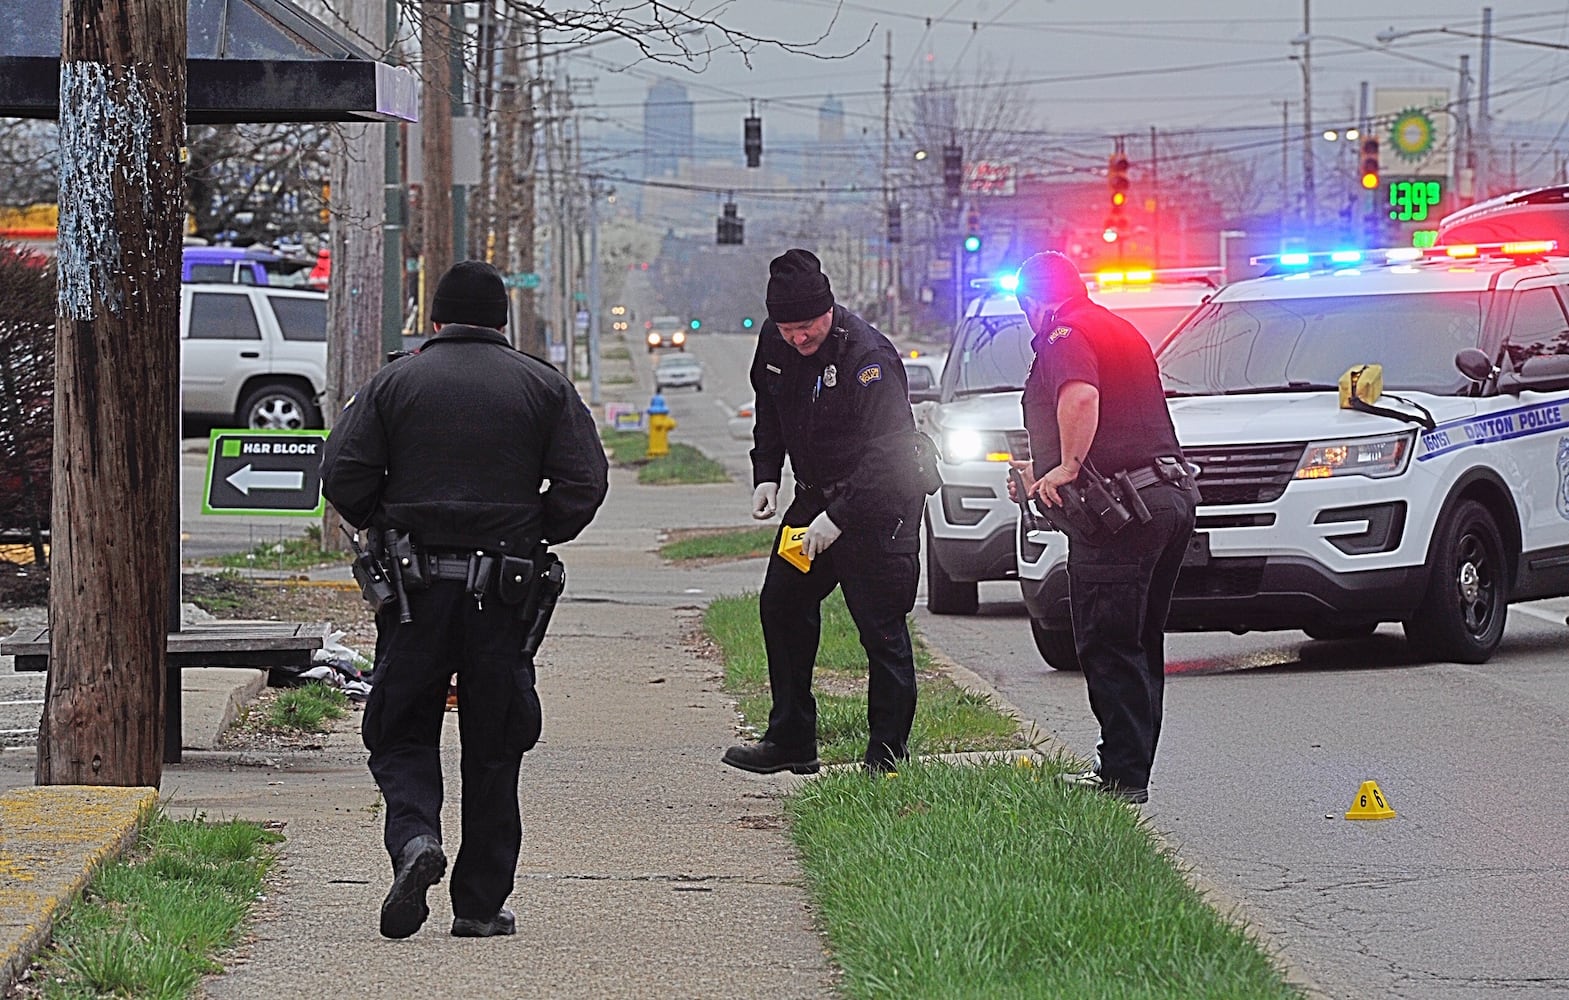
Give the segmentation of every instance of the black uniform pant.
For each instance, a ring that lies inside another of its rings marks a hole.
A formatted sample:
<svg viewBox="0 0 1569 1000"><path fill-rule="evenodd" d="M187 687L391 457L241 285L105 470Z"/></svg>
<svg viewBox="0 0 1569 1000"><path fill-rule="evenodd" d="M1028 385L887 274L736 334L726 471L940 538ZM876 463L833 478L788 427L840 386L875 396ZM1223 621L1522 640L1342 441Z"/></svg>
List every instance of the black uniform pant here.
<svg viewBox="0 0 1569 1000"><path fill-rule="evenodd" d="M449 881L453 913L460 918L489 919L501 908L512 891L522 834L517 788L522 753L536 743L541 729L540 705L534 690L534 667L520 657L525 627L516 609L487 597L481 611L459 581L436 580L426 591L409 595L412 623L400 624L395 606L378 614L377 662L362 725L363 742L370 752L369 766L386 803L384 843L394 864L409 840L426 833L441 839L443 779L439 747L451 674L458 674L458 718L461 753L461 842Z"/></svg>
<svg viewBox="0 0 1569 1000"><path fill-rule="evenodd" d="M881 539L848 529L804 573L777 555L778 535L766 572L759 603L772 698L769 726L764 739L791 750L814 756L817 743L817 708L811 685L821 632L821 602L839 585L869 662L868 707L869 741L864 760L871 766L884 766L906 758L916 703L916 682L912 647L906 617L914 606L918 573L918 553L887 553ZM792 508L783 522L799 528L805 515Z"/></svg>
<svg viewBox="0 0 1569 1000"><path fill-rule="evenodd" d="M1101 727L1097 767L1105 778L1131 788L1146 788L1153 763L1163 715L1164 631L1175 583L1195 521L1196 494L1170 484L1159 484L1139 492L1152 517L1149 523L1129 525L1101 546L1070 542L1068 564L1071 610L1076 649L1087 684L1090 706Z"/></svg>

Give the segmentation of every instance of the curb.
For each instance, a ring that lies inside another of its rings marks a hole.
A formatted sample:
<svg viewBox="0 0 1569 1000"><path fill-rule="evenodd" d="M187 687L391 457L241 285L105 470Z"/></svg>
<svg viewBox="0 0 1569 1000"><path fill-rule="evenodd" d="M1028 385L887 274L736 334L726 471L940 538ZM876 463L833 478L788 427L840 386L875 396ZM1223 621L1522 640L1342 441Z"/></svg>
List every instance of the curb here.
<svg viewBox="0 0 1569 1000"><path fill-rule="evenodd" d="M141 825L157 806L158 794L155 788L70 785L56 785L15 789L0 795L0 984L8 990L49 940L57 917L69 907L101 865L119 856L135 839Z"/></svg>

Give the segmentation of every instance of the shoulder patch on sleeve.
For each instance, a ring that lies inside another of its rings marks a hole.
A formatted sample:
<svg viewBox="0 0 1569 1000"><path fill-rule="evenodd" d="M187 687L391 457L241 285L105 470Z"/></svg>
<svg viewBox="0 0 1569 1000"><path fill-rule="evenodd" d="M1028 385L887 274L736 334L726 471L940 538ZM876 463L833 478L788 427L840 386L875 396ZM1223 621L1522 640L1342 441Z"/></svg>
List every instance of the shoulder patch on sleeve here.
<svg viewBox="0 0 1569 1000"><path fill-rule="evenodd" d="M875 363L863 367L857 374L857 379L864 387L882 378L882 365Z"/></svg>
<svg viewBox="0 0 1569 1000"><path fill-rule="evenodd" d="M1046 339L1048 344L1054 343L1069 336L1072 332L1072 328L1066 325L1059 325L1052 330Z"/></svg>

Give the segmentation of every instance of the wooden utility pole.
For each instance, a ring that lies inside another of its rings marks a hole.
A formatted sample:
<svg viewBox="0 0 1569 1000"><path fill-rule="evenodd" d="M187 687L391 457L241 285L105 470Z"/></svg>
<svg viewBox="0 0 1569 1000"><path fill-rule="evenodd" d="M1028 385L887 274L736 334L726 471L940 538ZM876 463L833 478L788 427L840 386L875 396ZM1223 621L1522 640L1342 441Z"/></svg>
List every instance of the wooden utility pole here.
<svg viewBox="0 0 1569 1000"><path fill-rule="evenodd" d="M60 167L59 284L57 316L50 611L51 647L36 767L37 783L158 786L162 772L166 639L171 611L171 533L178 510L177 479L180 266L183 195L181 157L185 118L185 60L169 56L187 51L187 0L64 0L59 111Z"/></svg>
<svg viewBox="0 0 1569 1000"><path fill-rule="evenodd" d="M452 176L453 138L452 88L453 80L451 63L452 41L451 4L446 0L422 0L421 53L421 143L423 176L421 193L422 255L426 309L438 278L454 263Z"/></svg>
<svg viewBox="0 0 1569 1000"><path fill-rule="evenodd" d="M370 279L385 267L383 222L387 130L400 127L395 124L352 124L339 125L331 165L331 261L328 304L328 370L323 412L325 425L331 427L346 401L375 374L383 360L383 281ZM357 37L376 49L382 48L386 22L384 0L343 0L340 17L349 37ZM322 544L325 551L342 550L339 516L329 504L323 526Z"/></svg>
<svg viewBox="0 0 1569 1000"><path fill-rule="evenodd" d="M519 96L521 100L521 114L518 129L518 140L510 152L509 166L518 196L513 222L518 272L537 273L535 253L535 236L537 220L537 194L535 164L537 153L535 138L538 128L535 95L535 77L528 72L521 51L523 40L519 38ZM548 359L548 349L538 318L538 292L534 289L522 289L517 314L518 329L514 333L514 343L523 351L542 359ZM540 46L541 30L536 23L533 27L536 49Z"/></svg>

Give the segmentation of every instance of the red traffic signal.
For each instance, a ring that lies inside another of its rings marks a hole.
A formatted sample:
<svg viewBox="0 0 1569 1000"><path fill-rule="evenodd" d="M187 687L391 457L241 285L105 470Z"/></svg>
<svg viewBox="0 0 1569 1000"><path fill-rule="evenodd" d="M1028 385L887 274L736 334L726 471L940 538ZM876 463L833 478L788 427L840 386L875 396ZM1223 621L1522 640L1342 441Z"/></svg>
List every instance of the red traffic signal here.
<svg viewBox="0 0 1569 1000"><path fill-rule="evenodd" d="M1361 185L1364 189L1373 190L1379 186L1379 168L1380 164L1379 143L1376 137L1369 136L1361 143L1360 172Z"/></svg>

